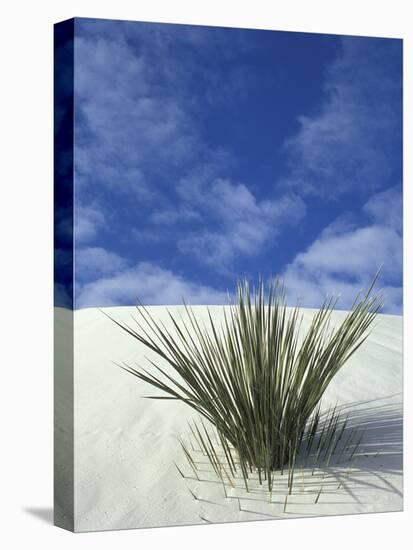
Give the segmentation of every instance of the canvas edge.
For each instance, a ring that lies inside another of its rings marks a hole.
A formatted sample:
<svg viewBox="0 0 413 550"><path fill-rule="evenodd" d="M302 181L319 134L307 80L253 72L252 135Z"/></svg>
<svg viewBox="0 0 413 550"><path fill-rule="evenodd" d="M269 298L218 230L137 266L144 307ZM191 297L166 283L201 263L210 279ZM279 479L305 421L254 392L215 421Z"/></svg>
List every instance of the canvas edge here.
<svg viewBox="0 0 413 550"><path fill-rule="evenodd" d="M53 62L54 80L54 251L54 525L70 531L74 531L74 377L73 371L74 363L73 263L73 206L74 126L73 122L74 108L74 18L54 24L54 58Z"/></svg>

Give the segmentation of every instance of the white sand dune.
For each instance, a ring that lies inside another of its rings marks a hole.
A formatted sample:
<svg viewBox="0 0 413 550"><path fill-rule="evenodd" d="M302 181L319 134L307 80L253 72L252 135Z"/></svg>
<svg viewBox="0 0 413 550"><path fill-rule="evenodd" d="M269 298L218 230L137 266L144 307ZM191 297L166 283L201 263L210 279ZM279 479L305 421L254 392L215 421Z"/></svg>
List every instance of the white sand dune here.
<svg viewBox="0 0 413 550"><path fill-rule="evenodd" d="M142 396L155 395L156 390L114 365L112 361L146 364L147 349L120 329L98 310L93 308L75 312L74 432L75 448L75 531L82 531L222 522L371 512L400 511L402 507L402 317L380 314L371 335L366 342L334 379L323 398L323 408L338 403L350 416L351 423L364 428L363 442L355 462L331 466L322 483L322 471L303 471L297 473L293 492L284 511L286 488L286 476L277 476L271 504L267 491L256 482L248 495L239 480L236 489L227 489L228 499L224 494L222 486L204 463L203 482L196 480L185 460L176 437L188 435L188 420L194 416L192 410L180 402L143 399ZM106 308L110 316L129 323L134 307ZM154 306L149 309L153 315L167 322L166 307ZM206 319L206 307L197 306L193 308L198 317ZM314 310L304 310L304 331L313 314ZM222 318L222 307L211 307L212 314L217 320ZM340 321L346 313L338 311L333 314L334 323ZM183 479L176 470L175 461L188 478ZM314 502L322 484L323 488L318 501ZM171 312L177 312L181 307L170 307ZM199 462L206 461L199 452Z"/></svg>

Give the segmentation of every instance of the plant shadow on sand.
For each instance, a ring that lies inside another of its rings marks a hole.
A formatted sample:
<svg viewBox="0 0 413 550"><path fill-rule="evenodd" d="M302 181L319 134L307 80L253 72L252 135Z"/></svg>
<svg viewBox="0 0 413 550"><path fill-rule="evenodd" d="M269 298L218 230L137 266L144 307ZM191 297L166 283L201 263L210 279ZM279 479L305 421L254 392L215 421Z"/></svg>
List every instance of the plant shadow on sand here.
<svg viewBox="0 0 413 550"><path fill-rule="evenodd" d="M370 454L380 453L382 464L393 470L402 470L403 430L402 403L395 403L379 404L384 399L377 399L367 402L356 402L342 406L340 410L349 414L349 420L354 426L358 426L364 430L362 449ZM366 404L370 406L362 406Z"/></svg>
<svg viewBox="0 0 413 550"><path fill-rule="evenodd" d="M387 475L401 476L403 465L403 428L402 403L379 404L382 398L368 402L364 402L368 407L359 402L346 405L342 407L343 414L348 411L350 424L363 430L363 438L357 458L348 479L354 481L358 485L374 488L379 488L384 491L395 492L401 496L403 495L393 484L386 480ZM332 467L329 473L339 481L341 476ZM346 491L346 484L342 486Z"/></svg>
<svg viewBox="0 0 413 550"><path fill-rule="evenodd" d="M302 474L298 463L292 493L286 497L286 490L284 479L279 476L269 503L268 492L261 486L251 487L249 493L239 494L238 486L235 493L229 494L222 500L234 505L238 501L237 507L246 520L249 513L253 517L271 518L295 516L324 515L331 512L331 507L344 507L336 514L361 512L360 506L372 504L379 494L402 498L402 493L397 482L402 475L403 459L403 427L402 404L395 401L399 394L378 399L348 403L337 407L337 413L348 418L348 429L356 428L363 432L362 442L357 452L351 459L347 456L332 461L328 467L318 467L311 474L311 468ZM213 507L209 507L208 522L220 521L215 515ZM213 479L197 482L209 484ZM351 505L357 505L355 510L350 509ZM273 509L278 504L279 510ZM214 509L219 516L218 508Z"/></svg>

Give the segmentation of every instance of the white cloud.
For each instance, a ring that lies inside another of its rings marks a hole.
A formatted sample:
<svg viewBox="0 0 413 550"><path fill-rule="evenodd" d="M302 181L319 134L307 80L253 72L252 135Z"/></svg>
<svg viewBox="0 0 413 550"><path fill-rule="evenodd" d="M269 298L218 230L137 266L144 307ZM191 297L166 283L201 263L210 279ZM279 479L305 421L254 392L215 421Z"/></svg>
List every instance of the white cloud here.
<svg viewBox="0 0 413 550"><path fill-rule="evenodd" d="M104 224L105 216L102 210L95 205L84 206L80 205L76 205L75 210L75 216L74 239L76 243L83 243L88 242L94 239L98 232Z"/></svg>
<svg viewBox="0 0 413 550"><path fill-rule="evenodd" d="M305 215L305 206L302 200L292 195L287 195L272 199L258 200L247 186L241 183L234 183L226 179L214 179L210 184L192 185L191 192L189 199L191 203L204 212L206 218L210 220L210 225L178 240L178 247L181 252L192 254L204 263L219 269L226 269L239 256L253 256L259 254L264 246L270 239L274 239L283 226L293 225ZM214 225L214 231L209 228Z"/></svg>
<svg viewBox="0 0 413 550"><path fill-rule="evenodd" d="M75 77L76 109L77 114L75 167L78 185L102 185L122 193L129 193L140 201L153 198L154 192L148 180L149 174L163 175L166 162L170 168L191 157L195 148L199 146L190 115L180 106L178 94L168 93L168 83L161 85L165 76L162 65L156 64L156 79L148 52L138 47L131 47L123 37L114 38L85 38L77 36L75 43L76 69Z"/></svg>
<svg viewBox="0 0 413 550"><path fill-rule="evenodd" d="M194 222L200 221L202 219L200 213L193 209L186 207L179 207L175 208L176 209L170 208L160 209L151 214L150 219L155 225L172 225L181 223Z"/></svg>
<svg viewBox="0 0 413 550"><path fill-rule="evenodd" d="M69 288L63 284L55 282L54 287L54 303L55 307L59 307L71 309L73 306L73 302L71 292L71 288Z"/></svg>
<svg viewBox="0 0 413 550"><path fill-rule="evenodd" d="M100 247L84 247L75 250L75 261L76 271L79 271L82 279L104 274L110 274L125 268L128 263L124 258L117 254Z"/></svg>
<svg viewBox="0 0 413 550"><path fill-rule="evenodd" d="M393 228L401 233L402 229L403 213L402 195L400 191L400 187L396 186L374 195L364 206L364 211L373 218L376 222Z"/></svg>
<svg viewBox="0 0 413 550"><path fill-rule="evenodd" d="M315 276L327 272L332 274L336 273L345 277L357 274L362 277L373 274L383 264L383 275L391 274L395 272L400 274L401 266L400 252L402 243L401 238L393 229L378 225L371 225L340 234L323 236L315 241L306 252L298 254L294 261L296 267L301 271L311 272Z"/></svg>
<svg viewBox="0 0 413 550"><path fill-rule="evenodd" d="M287 267L284 273L291 301L298 297L303 305L309 307L318 307L327 295L341 295L340 307L349 308L357 292L368 286L377 270L381 267L379 283L385 297L385 310L389 312L400 312L402 301L402 290L400 283L402 272L402 237L397 227L400 221L398 217L401 196L395 189L380 193L371 198L364 207L364 211L369 214L374 223L355 228L337 225L333 229L328 228L303 252L299 253ZM396 228L391 225L396 222Z"/></svg>
<svg viewBox="0 0 413 550"><path fill-rule="evenodd" d="M121 271L113 275L99 278L78 288L76 308L101 306L134 305L138 298L143 304L164 305L182 304L182 299L191 304L222 304L228 302L226 293L216 290L208 286L196 284L170 271L146 262L142 262L135 267Z"/></svg>
<svg viewBox="0 0 413 550"><path fill-rule="evenodd" d="M70 246L73 239L73 212L71 208L63 208L55 207L55 240L61 244L65 243Z"/></svg>
<svg viewBox="0 0 413 550"><path fill-rule="evenodd" d="M334 199L343 193L355 191L366 194L390 184L394 175L391 168L394 156L401 147L400 123L401 119L401 82L390 80L388 75L389 67L393 68L395 63L401 63L397 42L393 46L380 40L346 37L342 39L342 54L332 65L326 75L325 88L325 98L318 112L310 116L299 116L300 129L297 134L286 141L285 147L290 163L291 171L286 183L304 193L316 194Z"/></svg>

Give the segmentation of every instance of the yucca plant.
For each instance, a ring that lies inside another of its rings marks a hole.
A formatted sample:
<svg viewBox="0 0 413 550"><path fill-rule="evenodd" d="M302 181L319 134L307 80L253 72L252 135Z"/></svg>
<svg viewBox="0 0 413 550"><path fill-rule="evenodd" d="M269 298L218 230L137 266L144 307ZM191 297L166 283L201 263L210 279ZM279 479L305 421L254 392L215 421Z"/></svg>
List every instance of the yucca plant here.
<svg viewBox="0 0 413 550"><path fill-rule="evenodd" d="M235 303L225 308L223 322L218 325L208 309L208 323L201 324L190 306L185 305L183 316L178 317L168 311L171 328L167 328L163 322L154 318L144 305L137 307L136 327L111 319L121 328L152 351L171 368L167 371L161 362L149 360L154 370L150 372L142 367L136 368L127 364L119 365L134 376L163 391L166 395L151 398L181 400L197 412L215 427L226 455L235 450L244 478L253 469L270 481L271 472L293 461L304 439L311 442L317 427L320 401L331 380L367 338L372 323L381 307L381 297L372 294L375 280L364 295L358 295L350 311L339 326L331 328L331 315L337 299L328 299L315 314L305 335L300 332L302 317L299 307L287 308L284 284L277 279L270 282L267 295L262 280L256 290L251 291L247 281L238 283ZM337 419L332 415L331 424L335 430Z"/></svg>

